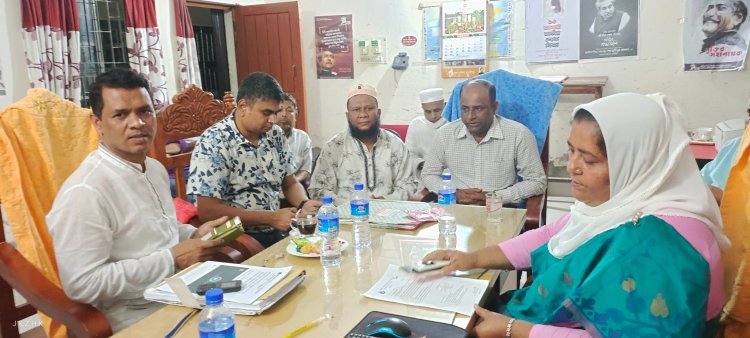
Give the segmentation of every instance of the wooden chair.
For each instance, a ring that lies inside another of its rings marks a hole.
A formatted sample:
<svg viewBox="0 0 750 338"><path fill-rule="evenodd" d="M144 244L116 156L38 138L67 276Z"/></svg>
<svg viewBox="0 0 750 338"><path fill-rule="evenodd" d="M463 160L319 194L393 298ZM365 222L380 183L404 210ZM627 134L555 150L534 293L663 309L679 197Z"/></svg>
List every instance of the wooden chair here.
<svg viewBox="0 0 750 338"><path fill-rule="evenodd" d="M36 314L38 310L58 321L67 327L68 335L72 337L108 337L112 335L112 330L109 323L104 315L91 305L76 302L68 298L64 291L52 283L10 244L6 242L2 224L0 224L0 338L16 338L21 337L18 322ZM15 306L13 289L26 299L27 303ZM39 328L23 334L26 336L30 333L36 336L45 336L44 332Z"/></svg>
<svg viewBox="0 0 750 338"><path fill-rule="evenodd" d="M190 162L192 151L182 153L174 155L167 155L165 148L166 144L188 138L200 136L205 129L229 115L234 108L233 100L231 93L227 92L223 101L215 100L212 94L204 91L192 84L184 91L173 98L172 103L159 113L157 120L157 131L151 151L152 156L163 164L166 168L174 173L177 197L187 200L187 194L186 190L187 180L184 169ZM240 263L261 251L263 247L258 241L248 235L241 235L237 240L220 250L215 259L220 261ZM190 223L196 226L200 225L200 218L194 217Z"/></svg>
<svg viewBox="0 0 750 338"><path fill-rule="evenodd" d="M212 94L204 91L193 84L184 91L174 97L171 104L159 113L157 117L157 131L151 151L153 157L163 164L169 170L173 170L176 182L177 197L187 199L186 187L187 179L183 168L190 165L191 151L169 156L164 148L166 144L189 138L200 136L203 131L228 115L231 111L225 102L214 99Z"/></svg>

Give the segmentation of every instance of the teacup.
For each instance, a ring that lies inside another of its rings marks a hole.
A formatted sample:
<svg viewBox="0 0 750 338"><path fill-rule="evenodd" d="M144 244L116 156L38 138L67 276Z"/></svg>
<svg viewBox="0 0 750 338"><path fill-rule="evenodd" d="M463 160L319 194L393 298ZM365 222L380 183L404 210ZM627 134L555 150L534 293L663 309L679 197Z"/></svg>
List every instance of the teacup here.
<svg viewBox="0 0 750 338"><path fill-rule="evenodd" d="M299 210L294 217L291 222L291 227L298 232L300 237L308 237L312 236L315 232L317 227L318 221L317 217L313 214L302 215L299 213L303 210Z"/></svg>

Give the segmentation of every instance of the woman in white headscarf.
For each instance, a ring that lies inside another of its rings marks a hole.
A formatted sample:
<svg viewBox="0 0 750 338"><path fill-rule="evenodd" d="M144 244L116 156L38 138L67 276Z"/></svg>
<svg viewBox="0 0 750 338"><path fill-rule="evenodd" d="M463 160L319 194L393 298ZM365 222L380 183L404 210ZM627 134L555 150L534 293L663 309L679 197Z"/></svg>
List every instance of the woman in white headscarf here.
<svg viewBox="0 0 750 338"><path fill-rule="evenodd" d="M678 107L662 94L646 95L624 93L610 96L576 108L568 142L570 159L567 169L572 178L572 194L576 199L571 211L552 223L508 241L471 253L447 250L436 251L426 256L425 260L451 260L442 272L480 268L509 269L533 269L533 283L528 287L504 294L505 307L498 313L475 307L482 321L473 329L478 337L546 337L562 335L569 337L605 336L666 337L701 336L714 330L723 302L720 247L730 244L722 232L718 206L700 176L694 159L688 147L688 140Z"/></svg>

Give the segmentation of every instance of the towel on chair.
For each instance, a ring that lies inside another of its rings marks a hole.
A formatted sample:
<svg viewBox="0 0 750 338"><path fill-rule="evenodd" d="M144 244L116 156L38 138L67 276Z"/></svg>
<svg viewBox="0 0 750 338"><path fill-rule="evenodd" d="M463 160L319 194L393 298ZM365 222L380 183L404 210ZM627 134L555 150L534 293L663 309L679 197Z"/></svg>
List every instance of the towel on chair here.
<svg viewBox="0 0 750 338"><path fill-rule="evenodd" d="M44 89L34 88L27 91L27 96L6 108L0 115L0 175L5 179L0 186L0 199L18 246L18 250L52 282L60 287L52 240L45 221L45 216L50 210L57 192L66 179L80 164L87 155L97 147L98 138L90 120L91 112ZM40 313L48 337L66 336L65 328Z"/></svg>
<svg viewBox="0 0 750 338"><path fill-rule="evenodd" d="M185 200L178 197L175 197L173 200L174 207L175 205L177 219L180 223L185 224L189 224L189 222L192 218L197 216L197 207L191 203Z"/></svg>
<svg viewBox="0 0 750 338"><path fill-rule="evenodd" d="M519 122L529 128L536 138L539 153L541 154L546 138L551 116L562 88L561 85L547 81L516 74L502 70L495 70L462 82L455 86L448 102L444 109L442 116L449 121L459 120L461 115L460 102L460 90L466 82L473 79L484 79L494 84L496 88L496 98L499 103L499 108L497 115Z"/></svg>

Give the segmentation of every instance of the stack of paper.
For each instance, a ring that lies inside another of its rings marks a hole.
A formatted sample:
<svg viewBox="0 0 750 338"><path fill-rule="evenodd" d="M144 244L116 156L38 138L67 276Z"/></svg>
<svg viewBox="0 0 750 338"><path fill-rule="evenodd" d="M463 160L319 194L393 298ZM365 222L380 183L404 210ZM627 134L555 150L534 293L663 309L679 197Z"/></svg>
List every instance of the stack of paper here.
<svg viewBox="0 0 750 338"><path fill-rule="evenodd" d="M409 217L408 212L415 210L421 210L429 213L431 209L429 203L417 202L383 200L371 200L369 203L369 223L376 225L381 224L387 227L390 225L407 225L416 226L422 223ZM338 206L339 216L342 223L351 223L351 213L349 204L343 204Z"/></svg>
<svg viewBox="0 0 750 338"><path fill-rule="evenodd" d="M148 300L164 303L199 308L205 305L205 297L197 295L196 290L201 284L235 280L243 281L241 291L224 294L224 304L236 314L256 315L271 307L275 303L292 290L304 280L304 272L291 274L292 267L270 268L208 261L189 268L174 277L155 287L145 290L144 297Z"/></svg>

